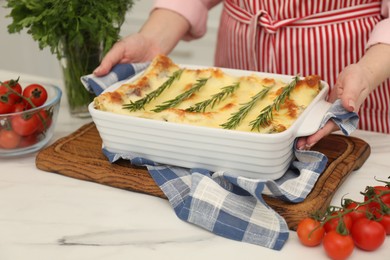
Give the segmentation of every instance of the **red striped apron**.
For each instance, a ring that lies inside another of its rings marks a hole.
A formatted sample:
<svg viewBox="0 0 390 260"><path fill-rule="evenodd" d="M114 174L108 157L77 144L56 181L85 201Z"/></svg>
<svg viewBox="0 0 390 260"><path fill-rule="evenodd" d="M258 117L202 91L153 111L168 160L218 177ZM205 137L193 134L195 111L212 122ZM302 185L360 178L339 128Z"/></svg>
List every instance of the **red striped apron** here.
<svg viewBox="0 0 390 260"><path fill-rule="evenodd" d="M303 76L314 74L320 75L332 87L335 83L338 75L344 67L358 61L365 51L366 43L373 28L381 20L380 11L381 1L357 0L342 1L336 0L307 0L303 1L287 0L225 0L218 37L215 60L215 66L292 75L299 74ZM386 133L390 133L390 118L389 114L390 90L390 79L379 87L366 99L359 112L360 117L359 128L366 130Z"/></svg>

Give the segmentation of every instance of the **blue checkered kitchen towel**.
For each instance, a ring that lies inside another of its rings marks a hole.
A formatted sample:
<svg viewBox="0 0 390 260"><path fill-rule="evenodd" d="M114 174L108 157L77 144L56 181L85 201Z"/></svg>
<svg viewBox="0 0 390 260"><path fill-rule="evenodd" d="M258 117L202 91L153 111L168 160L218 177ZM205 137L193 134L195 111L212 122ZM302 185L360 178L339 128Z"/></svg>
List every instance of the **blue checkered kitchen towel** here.
<svg viewBox="0 0 390 260"><path fill-rule="evenodd" d="M290 168L279 180L252 179L240 177L235 177L227 172L213 172L203 169L190 169L167 165L163 165L138 157L134 158L129 154L113 154L103 148L105 154L111 163L121 159L129 159L133 165L146 166L150 174L169 200L178 217L183 220L201 227L223 237L235 240L242 241L278 250L282 248L289 236L289 230L285 220L280 215L267 205L262 196L264 194L294 203L302 202L311 191L318 178L325 168L327 161L326 156L318 152L294 150L295 158ZM124 64L116 65L108 75L98 78L92 75L85 76L81 79L86 88L98 95L105 89L118 81L130 78L147 67L148 63L140 64ZM340 102L336 101L325 116L322 125L332 118L346 136L357 128L358 116L354 113L349 113L343 109Z"/></svg>

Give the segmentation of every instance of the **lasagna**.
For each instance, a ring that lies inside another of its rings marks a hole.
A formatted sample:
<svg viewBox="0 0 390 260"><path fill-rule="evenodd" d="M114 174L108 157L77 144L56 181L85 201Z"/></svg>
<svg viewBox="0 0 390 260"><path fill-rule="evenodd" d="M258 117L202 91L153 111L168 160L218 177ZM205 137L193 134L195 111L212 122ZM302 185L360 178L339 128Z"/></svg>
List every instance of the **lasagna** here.
<svg viewBox="0 0 390 260"><path fill-rule="evenodd" d="M147 69L135 78L121 85L114 92L105 92L94 99L94 105L96 109L109 112L150 119L178 123L242 131L266 133L274 133L283 132L291 126L318 94L322 88L320 76L314 75L303 78L292 77L290 82L285 82L279 79L270 77L261 77L255 73L243 76L231 75L219 68L210 68L192 69L179 66L166 56L160 55L155 57Z"/></svg>

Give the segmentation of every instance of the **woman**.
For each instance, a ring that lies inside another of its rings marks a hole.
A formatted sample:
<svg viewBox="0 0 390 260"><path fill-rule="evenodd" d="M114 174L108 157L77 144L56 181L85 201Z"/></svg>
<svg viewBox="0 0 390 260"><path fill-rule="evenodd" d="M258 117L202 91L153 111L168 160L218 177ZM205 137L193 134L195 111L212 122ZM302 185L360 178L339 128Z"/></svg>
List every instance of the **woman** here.
<svg viewBox="0 0 390 260"><path fill-rule="evenodd" d="M168 54L181 39L192 40L203 36L206 31L207 11L223 1L224 6L220 24L215 59L216 66L293 75L299 74L303 76L311 74L318 74L333 87L329 97L330 102L340 98L344 107L350 111L359 112L360 117L359 128L365 130L390 133L390 21L389 16L390 0L366 0L340 1L308 0L304 1L286 0L168 0L157 0L148 20L137 34L129 36L117 43L107 55L94 73L99 76L106 74L115 63L138 62L150 60L158 53ZM308 149L323 137L337 129L333 122L329 122L315 134L306 138L300 138L296 146L301 149Z"/></svg>

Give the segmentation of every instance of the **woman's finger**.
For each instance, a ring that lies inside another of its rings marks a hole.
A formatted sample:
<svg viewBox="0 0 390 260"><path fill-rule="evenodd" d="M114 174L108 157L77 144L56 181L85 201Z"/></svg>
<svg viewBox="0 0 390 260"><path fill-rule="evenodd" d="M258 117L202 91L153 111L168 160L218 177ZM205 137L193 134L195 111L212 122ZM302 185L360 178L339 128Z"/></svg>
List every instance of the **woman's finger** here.
<svg viewBox="0 0 390 260"><path fill-rule="evenodd" d="M326 136L335 131L339 130L338 126L332 121L330 120L325 124L323 128L320 129L315 133L309 136L305 137L300 137L297 141L296 146L298 150L308 150L312 148L317 142Z"/></svg>
<svg viewBox="0 0 390 260"><path fill-rule="evenodd" d="M125 52L124 51L125 47L123 41L118 41L105 56L98 67L95 69L93 73L97 76L101 76L105 75L110 71L113 66L119 63L122 59Z"/></svg>

